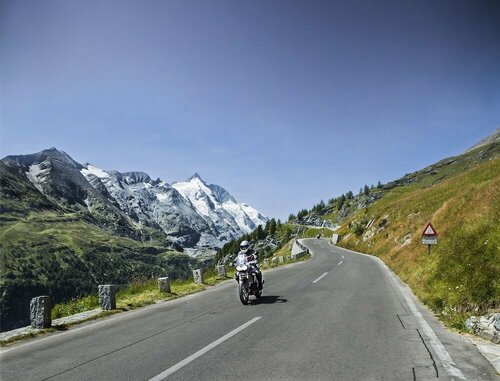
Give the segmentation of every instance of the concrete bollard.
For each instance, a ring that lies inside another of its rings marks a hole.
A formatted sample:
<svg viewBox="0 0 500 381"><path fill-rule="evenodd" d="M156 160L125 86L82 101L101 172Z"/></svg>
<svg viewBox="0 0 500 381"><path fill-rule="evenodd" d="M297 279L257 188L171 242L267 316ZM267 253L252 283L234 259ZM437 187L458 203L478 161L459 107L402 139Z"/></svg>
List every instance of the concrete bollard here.
<svg viewBox="0 0 500 381"><path fill-rule="evenodd" d="M195 269L197 270L193 270L193 274L194 282L198 284L202 284L203 282L203 277L202 270L200 269Z"/></svg>
<svg viewBox="0 0 500 381"><path fill-rule="evenodd" d="M171 289L170 278L168 277L159 277L158 280L159 291L162 292L167 293L171 293Z"/></svg>
<svg viewBox="0 0 500 381"><path fill-rule="evenodd" d="M116 285L98 285L98 291L99 301L100 305L103 310L111 310L116 309Z"/></svg>
<svg viewBox="0 0 500 381"><path fill-rule="evenodd" d="M278 261L277 257L273 257L272 259L272 263L277 263Z"/></svg>
<svg viewBox="0 0 500 381"><path fill-rule="evenodd" d="M31 325L33 328L40 329L47 328L51 327L51 314L52 304L49 296L40 296L32 299L30 303L30 315Z"/></svg>
<svg viewBox="0 0 500 381"><path fill-rule="evenodd" d="M282 256L279 257L279 262L280 264L284 263L284 257Z"/></svg>
<svg viewBox="0 0 500 381"><path fill-rule="evenodd" d="M265 266L269 266L270 265L269 261L270 260L266 258L263 262Z"/></svg>
<svg viewBox="0 0 500 381"><path fill-rule="evenodd" d="M226 278L226 269L224 265L217 265L216 267L219 278Z"/></svg>

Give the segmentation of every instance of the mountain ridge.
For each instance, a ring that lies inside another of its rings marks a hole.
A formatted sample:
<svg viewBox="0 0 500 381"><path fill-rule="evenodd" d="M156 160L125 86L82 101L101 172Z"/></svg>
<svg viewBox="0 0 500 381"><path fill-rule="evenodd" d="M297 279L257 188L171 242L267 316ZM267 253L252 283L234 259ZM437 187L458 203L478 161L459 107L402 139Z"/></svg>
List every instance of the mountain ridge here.
<svg viewBox="0 0 500 381"><path fill-rule="evenodd" d="M200 207L196 208L193 204L194 199L188 197L173 186L159 179L153 180L146 172L138 171L120 172L112 170L103 170L89 163L81 164L74 160L65 152L53 147L33 154L8 156L1 160L7 166L16 167L21 176L26 178L34 187L55 204L61 204L62 208L83 213L90 213L100 227L108 229L119 235L130 236L134 239L146 239L164 234L164 240L171 240L185 248L196 250L218 249L226 242L254 229L258 224L265 224L267 218L254 209L239 204L223 187L211 184L209 187L197 172L187 180L200 180L210 191L210 196L205 197L206 207L214 212L200 214ZM230 211L214 204L221 204L230 199L234 204ZM108 220L107 216L113 216L112 220L118 220L118 225ZM245 218L235 221L234 213Z"/></svg>

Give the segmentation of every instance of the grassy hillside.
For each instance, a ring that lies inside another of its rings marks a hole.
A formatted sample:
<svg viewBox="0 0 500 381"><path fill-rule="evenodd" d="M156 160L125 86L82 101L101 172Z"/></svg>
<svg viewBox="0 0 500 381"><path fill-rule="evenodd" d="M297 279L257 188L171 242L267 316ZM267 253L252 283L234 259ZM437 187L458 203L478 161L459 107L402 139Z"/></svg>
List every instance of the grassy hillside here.
<svg viewBox="0 0 500 381"><path fill-rule="evenodd" d="M190 274L190 266L199 266L198 262L186 255L170 251L166 247L144 244L129 238L115 236L83 219L76 213L58 213L50 211L30 213L27 217L3 219L0 226L0 263L1 323L2 331L29 323L29 302L32 297L50 294L56 303L84 295L96 293L98 284L112 283L117 284L125 284L137 279L143 279L167 274L174 278L187 278Z"/></svg>
<svg viewBox="0 0 500 381"><path fill-rule="evenodd" d="M339 245L359 251L376 255L383 259L404 281L408 283L419 298L431 307L451 325L461 327L466 315L480 313L500 307L500 160L496 154L491 154L491 150L498 150L498 144L469 153L460 159L454 158L443 161L426 170L415 173L415 179L404 186L398 186L385 193L382 198L367 207L360 209L344 221L339 232L343 238ZM427 247L421 244L421 232L430 220L439 234L439 243L432 248L431 254L427 255ZM490 156L486 161L476 160L479 154L484 156L485 152Z"/></svg>

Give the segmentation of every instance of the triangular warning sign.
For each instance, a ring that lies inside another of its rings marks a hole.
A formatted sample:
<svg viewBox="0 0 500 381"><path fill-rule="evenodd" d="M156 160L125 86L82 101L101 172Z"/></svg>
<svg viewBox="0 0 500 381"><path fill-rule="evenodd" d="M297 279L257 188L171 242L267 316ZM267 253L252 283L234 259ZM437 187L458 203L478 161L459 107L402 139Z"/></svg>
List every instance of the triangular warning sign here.
<svg viewBox="0 0 500 381"><path fill-rule="evenodd" d="M437 233L433 227L431 223L428 223L422 235L429 236L433 236L437 235Z"/></svg>

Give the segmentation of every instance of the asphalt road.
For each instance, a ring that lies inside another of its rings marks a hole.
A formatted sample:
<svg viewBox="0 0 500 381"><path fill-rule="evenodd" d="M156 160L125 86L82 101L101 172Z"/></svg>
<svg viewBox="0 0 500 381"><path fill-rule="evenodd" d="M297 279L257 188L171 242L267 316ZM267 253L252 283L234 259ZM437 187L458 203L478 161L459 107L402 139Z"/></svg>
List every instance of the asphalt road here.
<svg viewBox="0 0 500 381"><path fill-rule="evenodd" d="M427 380L438 379L498 380L494 369L468 340L443 328L389 271L375 258L351 252L329 245L326 240L304 240L314 253L313 259L264 273L265 285L263 298L245 307L238 300L236 282L231 280L199 294L121 314L3 349L0 353L0 375L2 380L210 380L260 379L265 380Z"/></svg>

